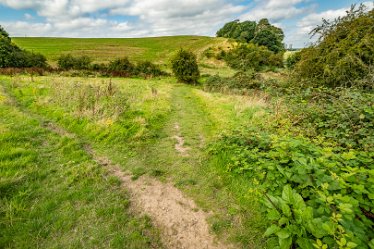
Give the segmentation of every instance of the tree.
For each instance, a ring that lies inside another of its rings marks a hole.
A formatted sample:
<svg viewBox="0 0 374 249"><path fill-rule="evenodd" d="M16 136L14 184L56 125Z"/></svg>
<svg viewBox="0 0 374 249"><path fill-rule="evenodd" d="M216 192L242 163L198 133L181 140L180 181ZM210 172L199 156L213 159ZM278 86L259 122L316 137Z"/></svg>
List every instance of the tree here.
<svg viewBox="0 0 374 249"><path fill-rule="evenodd" d="M241 22L238 20L226 23L217 33L217 37L231 38L244 43L254 43L261 46L266 46L270 50L276 53L280 52L284 50L284 46L283 42L284 36L282 29L271 25L268 19L261 19L258 24L253 21L247 21Z"/></svg>
<svg viewBox="0 0 374 249"><path fill-rule="evenodd" d="M258 45L267 47L269 50L274 52L277 53L283 50L284 50L284 46L280 39L278 37L276 33L271 31L270 29L262 29L261 31L257 32L256 36L253 38L252 42Z"/></svg>
<svg viewBox="0 0 374 249"><path fill-rule="evenodd" d="M200 75L197 62L196 57L193 53L182 49L180 49L177 54L173 57L171 61L172 65L172 70L175 76L179 81L187 83L196 83Z"/></svg>

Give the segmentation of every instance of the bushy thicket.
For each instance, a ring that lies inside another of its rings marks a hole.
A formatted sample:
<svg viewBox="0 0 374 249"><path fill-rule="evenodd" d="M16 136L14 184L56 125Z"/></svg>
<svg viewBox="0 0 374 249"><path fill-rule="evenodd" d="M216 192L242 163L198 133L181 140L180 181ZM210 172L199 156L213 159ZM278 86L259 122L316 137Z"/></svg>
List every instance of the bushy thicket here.
<svg viewBox="0 0 374 249"><path fill-rule="evenodd" d="M11 67L18 68L25 68L36 67L43 68L47 67L46 58L42 54L30 52L22 49L13 43L12 43L11 39L5 29L0 26L0 68L7 68Z"/></svg>
<svg viewBox="0 0 374 249"><path fill-rule="evenodd" d="M175 76L179 81L187 83L196 83L198 80L200 76L200 72L199 71L197 62L196 57L192 52L181 49L177 52L177 54L172 58L171 62L172 66L172 70Z"/></svg>
<svg viewBox="0 0 374 249"><path fill-rule="evenodd" d="M365 87L374 88L374 82L365 80L368 75L373 73L374 69L373 65L374 61L374 9L366 13L364 5L360 5L357 9L354 5L346 16L339 18L332 22L323 20L323 24L314 29L313 34L320 36L319 41L314 45L308 48L303 49L300 54L300 59L295 68L295 72L298 82L301 78L310 83L331 87L363 85Z"/></svg>
<svg viewBox="0 0 374 249"><path fill-rule="evenodd" d="M283 53L275 53L269 50L265 46L261 46L251 43L247 44L240 44L236 47L225 53L224 59L229 66L237 70L243 70L241 71L252 70L259 71L267 67L283 67Z"/></svg>
<svg viewBox="0 0 374 249"><path fill-rule="evenodd" d="M284 50L284 46L283 42L284 36L282 29L274 26L269 23L268 19L261 19L258 24L254 21L247 21L241 22L238 20L226 23L217 33L217 37L222 37L231 38L241 42L248 43L253 43L258 45L267 47L271 51L277 53Z"/></svg>
<svg viewBox="0 0 374 249"><path fill-rule="evenodd" d="M286 59L285 64L286 67L290 69L293 69L297 63L301 60L301 56L300 52L293 52L293 53L289 55Z"/></svg>
<svg viewBox="0 0 374 249"><path fill-rule="evenodd" d="M58 65L59 69L64 70L80 70L93 71L107 75L127 77L133 76L150 77L155 77L160 76L167 75L159 66L150 62L146 61L135 64L130 61L127 57L121 58L116 59L111 61L107 64L101 63L102 64L93 63L91 58L87 56L75 56L68 54L67 55L63 55L58 58Z"/></svg>
<svg viewBox="0 0 374 249"><path fill-rule="evenodd" d="M65 54L67 55L63 55L58 58L58 66L60 69L67 70L73 69L78 70L86 70L90 68L90 65L92 61L88 56L83 56L75 57L70 54Z"/></svg>
<svg viewBox="0 0 374 249"><path fill-rule="evenodd" d="M259 89L263 86L264 80L259 74L253 71L247 71L243 72L237 72L234 76L230 77L220 77L219 75L211 76L204 82L204 90L208 91L217 92L228 93L243 94L247 93L251 89Z"/></svg>

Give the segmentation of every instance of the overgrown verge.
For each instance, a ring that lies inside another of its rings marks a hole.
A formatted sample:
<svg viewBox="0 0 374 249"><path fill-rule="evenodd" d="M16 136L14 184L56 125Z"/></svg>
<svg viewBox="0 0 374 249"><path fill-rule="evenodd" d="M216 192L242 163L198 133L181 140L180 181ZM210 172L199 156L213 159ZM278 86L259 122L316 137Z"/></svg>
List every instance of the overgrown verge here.
<svg viewBox="0 0 374 249"><path fill-rule="evenodd" d="M278 245L282 248L344 248L372 248L374 235L373 230L373 207L374 151L369 152L357 150L342 151L333 147L317 145L310 141L301 137L292 138L287 136L273 135L266 132L250 131L237 135L232 135L224 137L216 144L211 147L211 154L227 154L225 165L228 172L248 178L252 186L249 191L259 196L264 206L264 211L271 224L264 235L274 237L279 241L269 241L270 248Z"/></svg>
<svg viewBox="0 0 374 249"><path fill-rule="evenodd" d="M134 217L129 208L128 196L120 189L118 179L109 176L87 153L79 141L60 134L55 134L40 125L48 125L15 107L11 99L0 92L0 193L0 248L7 248L118 248L162 248L157 231L153 228L149 219L145 217Z"/></svg>

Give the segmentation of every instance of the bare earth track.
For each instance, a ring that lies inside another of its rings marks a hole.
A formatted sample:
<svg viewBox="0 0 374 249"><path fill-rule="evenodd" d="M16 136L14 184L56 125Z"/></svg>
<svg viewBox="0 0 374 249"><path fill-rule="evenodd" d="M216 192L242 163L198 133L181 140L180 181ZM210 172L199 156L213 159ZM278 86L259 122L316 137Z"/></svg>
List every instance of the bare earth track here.
<svg viewBox="0 0 374 249"><path fill-rule="evenodd" d="M131 195L131 202L136 212L148 215L156 226L160 228L162 241L166 248L175 249L218 249L231 248L216 241L214 236L210 233L208 224L206 221L209 214L199 209L193 201L185 197L182 192L169 183L163 183L147 176L143 176L134 181L131 174L121 170L119 166L112 163L110 159L97 155L89 145L84 145L86 152L91 155L96 162L107 169L109 173L119 178L124 189L128 190ZM52 123L48 122L44 126L53 132L70 138L75 138L75 135Z"/></svg>

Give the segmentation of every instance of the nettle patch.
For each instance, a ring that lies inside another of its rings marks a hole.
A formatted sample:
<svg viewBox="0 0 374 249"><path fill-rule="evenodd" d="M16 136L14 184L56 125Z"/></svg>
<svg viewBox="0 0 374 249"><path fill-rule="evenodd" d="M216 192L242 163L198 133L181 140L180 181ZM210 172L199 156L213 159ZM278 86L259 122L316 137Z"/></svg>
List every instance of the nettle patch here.
<svg viewBox="0 0 374 249"><path fill-rule="evenodd" d="M249 134L224 137L217 143L211 147L210 152L214 154L225 153L227 160L227 171L237 175L247 177L250 184L249 192L260 197L265 212L270 224L265 233L273 247L280 248L374 248L374 153L352 150L344 152L339 152L333 148L318 146L302 138L291 138L250 132Z"/></svg>

